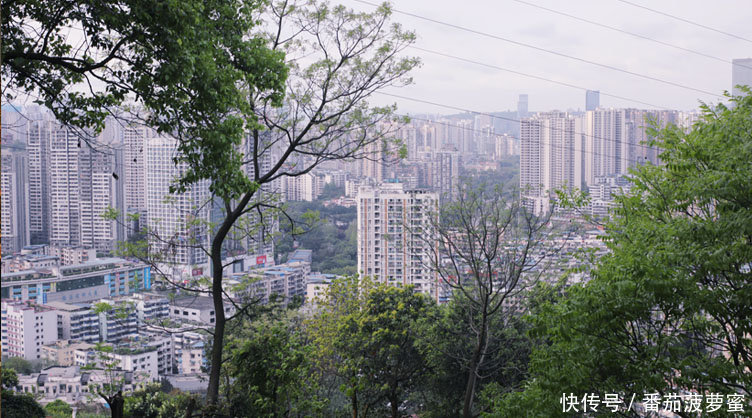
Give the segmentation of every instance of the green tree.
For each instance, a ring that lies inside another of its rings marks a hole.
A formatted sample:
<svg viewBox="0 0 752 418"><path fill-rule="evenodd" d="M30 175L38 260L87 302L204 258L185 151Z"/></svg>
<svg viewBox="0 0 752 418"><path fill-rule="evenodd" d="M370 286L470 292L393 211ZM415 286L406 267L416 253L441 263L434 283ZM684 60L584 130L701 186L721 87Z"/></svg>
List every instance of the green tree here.
<svg viewBox="0 0 752 418"><path fill-rule="evenodd" d="M439 307L435 315L429 316L420 321L421 332L419 345L429 364L430 374L413 399L422 405L421 416L430 417L454 417L459 413L458 406L463 404L464 392L457 390L458 382L463 382L467 377L467 361L474 349L474 340L470 337L468 315L477 315L466 298L459 293L448 303ZM527 376L527 368L532 345L532 341L526 336L527 325L521 317L505 318L501 316L493 316L490 321L487 354L488 359L478 371L477 391L482 399L487 392L502 393L517 390ZM482 401L478 409L482 411L488 406Z"/></svg>
<svg viewBox="0 0 752 418"><path fill-rule="evenodd" d="M244 103L232 102L230 107L237 111L251 110L252 114L241 112L242 124L232 112L196 116L228 130L206 130L194 119L188 119L188 136L181 139L178 160L188 162L188 168L175 185L174 191L182 192L200 180L208 180L218 221L209 225L208 247L204 248L200 239L188 243L170 242L171 247L202 247L210 259L211 275L208 285L216 313L209 363L208 404L217 405L222 364L228 361L223 351L228 319L223 304L235 302L225 297L223 256L230 245L239 245L266 234L269 221L278 213L280 206L275 196L275 182L308 173L324 161L354 159L369 155L368 144L392 143L391 134L401 119L394 115L394 106L378 107L370 106L367 101L374 93L386 87L403 85L410 82L408 72L417 65L418 60L400 56L403 50L415 40L414 34L388 22L392 11L384 4L371 13L358 13L341 6L331 7L324 3L306 2L272 1L265 10L264 25L255 32L264 37L263 46L271 51L269 59L284 55L290 72L270 70L261 59L254 65L248 65L244 77ZM278 93L276 83L259 83L267 79L284 83L284 99ZM237 317L248 313L247 306L236 305ZM202 222L198 217L186 226L199 228ZM185 124L180 122L177 131L183 130ZM197 129L190 129L194 121Z"/></svg>
<svg viewBox="0 0 752 418"><path fill-rule="evenodd" d="M319 195L318 200L325 200L337 198L345 195L345 191L344 187L340 187L336 186L333 182L325 184L325 185L320 196Z"/></svg>
<svg viewBox="0 0 752 418"><path fill-rule="evenodd" d="M12 391L3 389L2 394L1 415L6 418L44 418L46 415L45 411L39 403L34 398L31 394L25 393L16 394Z"/></svg>
<svg viewBox="0 0 752 418"><path fill-rule="evenodd" d="M64 418L71 417L73 411L72 407L63 400L58 399L45 405L44 409L47 415L53 418Z"/></svg>
<svg viewBox="0 0 752 418"><path fill-rule="evenodd" d="M372 285L370 281L352 277L335 281L331 284L326 298L319 305L319 310L309 324L315 348L314 356L317 366L322 373L338 377L340 389L350 401L350 409L353 417L382 414L388 403L391 416L396 417L403 415L401 409L411 393L423 382L427 373L427 364L416 343L418 332L418 321L429 314L434 307L429 299L423 295L414 293L411 287L402 288Z"/></svg>
<svg viewBox="0 0 752 418"><path fill-rule="evenodd" d="M210 180L212 193L230 202L239 197L242 190L257 190L241 169L244 158L239 145L249 129L259 130L257 107L280 105L287 73L282 49L269 47L266 38L254 33L262 3L252 0L223 0L164 2L125 0L104 3L95 1L74 2L58 1L41 3L33 1L2 2L2 50L3 92L10 100L20 94L36 95L63 122L100 131L106 115L120 113L113 108L128 98L144 104L147 112L137 117L160 132L176 136L179 140L174 163L185 162L190 166L171 188L178 193L200 180ZM217 401L221 344L215 344L215 368L210 375L208 397L210 404ZM138 255L145 256L149 246L130 244ZM217 337L222 342L224 318L218 318ZM218 299L223 296L218 283L213 290ZM227 231L220 227L220 245ZM70 36L70 25L81 32ZM85 93L76 89L83 84Z"/></svg>
<svg viewBox="0 0 752 418"><path fill-rule="evenodd" d="M168 418L182 416L190 417L198 404L196 400L191 396L179 391L175 390L169 393L163 392L160 384L151 384L143 389L137 390L127 396L124 403L124 417L131 418Z"/></svg>
<svg viewBox="0 0 752 418"><path fill-rule="evenodd" d="M22 374L29 374L34 372L34 368L31 362L22 357L7 357L2 359L3 370L8 369L14 370L16 372Z"/></svg>
<svg viewBox="0 0 752 418"><path fill-rule="evenodd" d="M2 387L4 388L11 389L18 385L18 378L17 374L15 370L6 366L2 367Z"/></svg>
<svg viewBox="0 0 752 418"><path fill-rule="evenodd" d="M536 333L549 342L535 349L531 364L531 378L525 391L501 397L496 408L497 416L515 416L524 411L551 416L562 415L561 393L617 393L624 397L654 393L716 393L746 396L745 414L749 415L752 392L752 273L749 266L752 259L752 162L752 96L733 98L734 108L703 106L703 117L689 133L672 126L658 133L654 145L661 147L662 166L646 165L633 170L632 192L619 198L606 227L609 253L600 260L589 283L569 287L561 300L543 305L536 319ZM722 409L717 415L734 415Z"/></svg>
<svg viewBox="0 0 752 418"><path fill-rule="evenodd" d="M265 315L252 322L246 321L239 331L232 334L227 347L230 359L224 373L230 378L223 391L228 403L228 412L229 416L265 417L312 416L320 409L322 401L316 399L316 382L311 377L310 349L299 315L290 311Z"/></svg>
<svg viewBox="0 0 752 418"><path fill-rule="evenodd" d="M491 332L492 323L504 328L511 325L517 314L520 296L535 283L542 269L542 261L554 250L543 244L556 230L549 225L550 216L538 217L531 213L517 200L510 200L502 187L462 182L456 200L442 205L439 215L433 217L429 230L411 232L430 243L439 243L431 246L430 265L438 274L445 291L461 299L465 313L462 317L464 330L468 331L464 337L471 341L472 349L460 359L465 374L461 416L468 418L476 414L475 401L481 371L494 361L490 348L496 345L494 338L500 334Z"/></svg>
<svg viewBox="0 0 752 418"><path fill-rule="evenodd" d="M188 1L163 3L141 0L123 0L107 2L54 0L49 2L11 1L2 3L2 67L4 100L11 101L28 95L51 110L61 122L84 128L103 129L105 116L121 114L118 106L128 99L143 103L152 112L146 117L148 124L162 131L174 132L177 121L186 126L189 121L194 127L216 129L226 135L237 136L242 132L235 118L225 118L229 111L242 105L245 92L234 87L246 72L254 72L251 87L267 88L285 77L282 68L268 61L271 56L260 39L247 37L255 23L259 2L232 0Z"/></svg>
<svg viewBox="0 0 752 418"><path fill-rule="evenodd" d="M15 393L13 389L18 385L18 377L15 370L7 367L3 363L2 372L2 395L1 406L2 410L0 415L4 417L19 418L42 418L46 415L44 409L39 405L31 394L25 393Z"/></svg>

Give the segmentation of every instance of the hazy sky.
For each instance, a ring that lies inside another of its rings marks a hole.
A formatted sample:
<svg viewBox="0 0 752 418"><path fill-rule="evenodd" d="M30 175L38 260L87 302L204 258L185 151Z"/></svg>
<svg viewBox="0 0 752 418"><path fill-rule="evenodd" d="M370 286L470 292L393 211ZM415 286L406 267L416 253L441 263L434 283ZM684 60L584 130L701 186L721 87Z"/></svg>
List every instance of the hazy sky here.
<svg viewBox="0 0 752 418"><path fill-rule="evenodd" d="M731 87L731 65L572 19L510 0L463 1L451 0L395 0L392 4L395 9L439 20L677 83L720 94ZM392 19L417 32L417 46L646 102L668 108L687 110L697 108L699 99L707 102L718 101L717 97L617 72L396 13ZM414 72L414 86L392 90L398 94L481 111L516 109L517 94L528 93L530 110L575 109L584 108L584 91L562 86L415 50L407 50L412 55L420 56L424 64ZM752 57L752 43L685 23L614 0L525 0L525 1L728 60ZM752 0L629 0L636 3L752 40ZM456 113L446 109L392 98L379 98L380 103L396 101L403 112ZM650 107L601 95L601 105L616 107ZM373 10L373 7L350 0L339 0L343 4L357 10Z"/></svg>

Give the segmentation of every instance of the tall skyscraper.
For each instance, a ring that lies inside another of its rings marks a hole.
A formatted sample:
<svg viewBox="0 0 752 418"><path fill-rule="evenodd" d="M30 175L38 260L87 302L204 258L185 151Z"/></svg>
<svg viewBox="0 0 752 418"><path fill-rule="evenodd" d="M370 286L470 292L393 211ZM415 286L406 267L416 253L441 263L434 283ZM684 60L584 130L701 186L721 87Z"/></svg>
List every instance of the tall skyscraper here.
<svg viewBox="0 0 752 418"><path fill-rule="evenodd" d="M569 114L562 112L540 113L533 117L521 120L521 136L520 179L521 198L527 208L537 214L548 212L550 208L550 200L555 190L562 188L581 188L583 184L582 170L583 160L583 146L581 136L581 122Z"/></svg>
<svg viewBox="0 0 752 418"><path fill-rule="evenodd" d="M587 90L586 93L586 111L594 110L600 107L599 99L600 95L599 91Z"/></svg>
<svg viewBox="0 0 752 418"><path fill-rule="evenodd" d="M147 223L146 197L144 193L146 189L146 138L156 136L152 129L142 126L132 125L124 128L123 133L124 187L124 204L126 212L132 214L138 214L138 225L130 225L129 231L135 231L139 228L145 226Z"/></svg>
<svg viewBox="0 0 752 418"><path fill-rule="evenodd" d="M96 150L83 145L79 152L79 166L78 179L80 211L80 245L103 251L113 250L116 239L125 239L116 235L116 222L102 216L110 208L123 209L118 200L117 191L122 183L112 175L115 168L115 154L111 151Z"/></svg>
<svg viewBox="0 0 752 418"><path fill-rule="evenodd" d="M732 93L734 96L738 96L742 94L741 90L735 86L740 85L745 85L752 88L752 58L748 58L744 59L732 59Z"/></svg>
<svg viewBox="0 0 752 418"><path fill-rule="evenodd" d="M443 151L434 154L431 163L432 170L431 175L433 189L438 192L441 199L452 200L457 196L459 190L460 172L460 167L462 159L458 152L450 151Z"/></svg>
<svg viewBox="0 0 752 418"><path fill-rule="evenodd" d="M528 117L528 95L526 94L520 94L518 99L517 110L518 108L517 115L519 119Z"/></svg>
<svg viewBox="0 0 752 418"><path fill-rule="evenodd" d="M83 143L76 135L68 129L58 124L51 125L49 148L49 184L51 208L50 229L50 244L58 246L81 245L81 216L79 172L79 150Z"/></svg>
<svg viewBox="0 0 752 418"><path fill-rule="evenodd" d="M653 123L659 128L665 127L669 124L675 124L678 120L678 112L634 109L598 109L586 112L584 137L585 149L585 182L589 185L595 185L598 177L616 175L626 175L631 167L649 162L653 164L660 164L659 157L660 150L647 144L651 138L647 129Z"/></svg>
<svg viewBox="0 0 752 418"><path fill-rule="evenodd" d="M383 181L384 175L384 167L383 160L384 158L383 145L381 141L376 141L368 144L364 147L365 158L359 160L360 168L360 176L370 178L377 182Z"/></svg>
<svg viewBox="0 0 752 418"><path fill-rule="evenodd" d="M118 207L115 197L114 156L111 150L95 149L64 125L50 124L49 156L50 200L50 244L60 246L82 246L103 251L108 251L114 248L115 234L115 221L102 217L109 207Z"/></svg>
<svg viewBox="0 0 752 418"><path fill-rule="evenodd" d="M20 251L22 247L29 244L29 235L28 226L29 222L28 211L28 188L26 168L27 162L26 154L22 152L14 152L3 149L1 175L1 188L2 186L0 219L2 238L2 250L4 254Z"/></svg>
<svg viewBox="0 0 752 418"><path fill-rule="evenodd" d="M27 132L28 172L29 204L29 231L31 244L50 244L50 193L49 189L50 181L49 146L51 129L55 122L42 119L28 122Z"/></svg>
<svg viewBox="0 0 752 418"><path fill-rule="evenodd" d="M437 300L439 296L438 276L430 270L432 245L426 240L427 230L431 224L430 216L438 216L438 193L421 190L405 190L401 183L385 183L376 187L361 187L357 196L358 273L362 276L370 276L375 282L398 286L414 285L416 291L428 294Z"/></svg>
<svg viewBox="0 0 752 418"><path fill-rule="evenodd" d="M170 194L170 187L179 176L188 168L186 163L174 164L173 159L177 152L177 140L162 136L154 136L146 139L145 153L146 157L146 204L148 216L147 223L149 232L154 238L150 244L153 250L162 254L165 263L186 265L195 264L203 264L208 260L200 245L206 247L208 242L207 227L204 221L209 220L209 210L211 206L208 184L205 180L193 185L183 194Z"/></svg>

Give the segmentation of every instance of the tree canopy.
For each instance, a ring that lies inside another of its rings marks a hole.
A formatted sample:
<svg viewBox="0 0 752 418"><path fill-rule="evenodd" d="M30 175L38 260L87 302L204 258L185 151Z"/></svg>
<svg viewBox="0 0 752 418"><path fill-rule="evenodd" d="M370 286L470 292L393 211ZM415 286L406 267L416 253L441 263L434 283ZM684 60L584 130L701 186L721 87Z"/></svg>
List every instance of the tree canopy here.
<svg viewBox="0 0 752 418"><path fill-rule="evenodd" d="M745 396L747 415L752 389L752 171L752 96L732 98L733 106L703 106L703 116L688 133L674 126L656 133L655 145L661 148L663 165L643 165L632 172L632 193L619 197L612 218L606 225L609 253L596 264L591 282L569 287L558 301L545 304L536 318L535 334L547 342L534 350L531 365L531 378L523 392L506 395L496 407L498 416L520 416L526 414L562 415L561 394L616 393L624 400L636 393L640 403L645 395L696 394L704 397L703 410L711 393L726 397ZM724 406L717 414L735 415ZM687 415L686 402L680 412Z"/></svg>

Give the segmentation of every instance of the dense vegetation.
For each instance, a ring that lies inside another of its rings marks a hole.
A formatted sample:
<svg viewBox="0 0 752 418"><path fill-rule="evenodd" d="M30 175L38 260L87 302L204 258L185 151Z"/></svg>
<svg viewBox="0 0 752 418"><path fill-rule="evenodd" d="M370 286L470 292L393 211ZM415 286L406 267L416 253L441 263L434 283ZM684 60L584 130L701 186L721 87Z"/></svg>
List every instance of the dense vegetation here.
<svg viewBox="0 0 752 418"><path fill-rule="evenodd" d="M357 261L357 224L355 207L329 206L324 206L322 199L312 202L291 202L287 211L293 220L305 223L303 219L306 214L314 214L315 221L307 223L308 227L296 235L291 234L293 226L286 217L280 221L280 237L277 241L275 250L282 262L286 260L290 253L296 248L309 249L313 251L311 271L343 275L355 274Z"/></svg>

